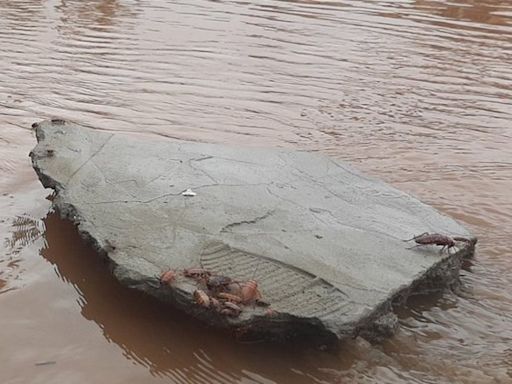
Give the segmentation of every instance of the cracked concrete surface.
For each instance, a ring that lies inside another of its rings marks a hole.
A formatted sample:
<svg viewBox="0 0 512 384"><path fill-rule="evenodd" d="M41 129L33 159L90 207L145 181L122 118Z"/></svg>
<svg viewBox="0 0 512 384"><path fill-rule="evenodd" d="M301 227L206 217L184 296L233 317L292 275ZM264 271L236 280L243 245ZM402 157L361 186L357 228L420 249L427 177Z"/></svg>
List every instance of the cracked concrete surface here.
<svg viewBox="0 0 512 384"><path fill-rule="evenodd" d="M237 222L231 223L223 227L220 232L224 232L231 231L233 227L241 226L245 224L253 224L257 223L257 222L265 219L271 215L275 212L275 208L267 212L263 215L255 218L251 220L244 220Z"/></svg>
<svg viewBox="0 0 512 384"><path fill-rule="evenodd" d="M474 244L459 243L456 254L439 254L437 247L409 250L403 240L424 232L435 232L467 237L472 237L461 225L412 197L381 182L363 175L342 163L316 154L274 149L249 149L180 141L154 139L96 131L68 123L46 121L35 125L38 144L31 154L34 168L44 186L52 188L58 193L53 203L61 214L76 223L82 236L88 240L110 261L114 275L122 283L168 302L212 325L263 338L309 337L324 341L340 340L360 334L379 336L397 327L391 311L393 302L405 298L413 289L456 281L461 257L473 254ZM267 317L262 307L245 307L240 317L229 318L194 304L192 294L196 287L189 279L179 279L171 286L160 286L158 278L163 271L200 266L238 280L257 279L264 298L276 312L277 316ZM193 197L181 196L189 188L198 194Z"/></svg>

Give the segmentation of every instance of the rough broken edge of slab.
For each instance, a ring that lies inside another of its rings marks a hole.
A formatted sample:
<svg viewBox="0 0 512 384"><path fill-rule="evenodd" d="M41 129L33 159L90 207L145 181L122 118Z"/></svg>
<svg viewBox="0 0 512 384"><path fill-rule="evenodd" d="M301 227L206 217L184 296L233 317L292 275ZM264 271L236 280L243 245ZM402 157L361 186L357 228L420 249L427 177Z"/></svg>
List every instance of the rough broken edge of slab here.
<svg viewBox="0 0 512 384"><path fill-rule="evenodd" d="M37 164L37 159L49 156L39 145L44 139L44 134L37 123L32 126L35 130L38 145L30 154L34 170L43 186L54 190L53 206L63 219L71 221L76 227L81 237L94 248L97 253L108 261L113 275L124 285L130 288L139 290L173 306L192 316L216 327L231 330L238 339L253 341L267 340L274 341L297 340L311 344L334 347L345 339L361 336L370 341L379 341L394 334L398 328L398 320L393 311L393 306L404 303L411 294L456 287L460 284L459 273L463 260L473 256L477 239L473 238L462 248L448 257L443 258L411 283L398 288L382 303L364 316L355 324L347 324L344 329L330 329L326 323L315 317L301 318L288 314L280 313L274 317L259 316L247 321L237 321L190 304L194 300L189 293L176 288L162 287L157 276L151 279L141 277L137 273L117 264L109 255L114 249L111 245L100 243L85 227L76 207L61 198L60 193L65 188L45 173Z"/></svg>

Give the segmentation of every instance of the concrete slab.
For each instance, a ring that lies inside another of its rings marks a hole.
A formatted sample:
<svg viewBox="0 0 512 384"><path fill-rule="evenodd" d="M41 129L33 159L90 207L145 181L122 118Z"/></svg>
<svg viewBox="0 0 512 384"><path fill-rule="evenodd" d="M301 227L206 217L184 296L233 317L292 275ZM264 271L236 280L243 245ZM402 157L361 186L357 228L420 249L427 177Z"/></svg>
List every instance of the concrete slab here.
<svg viewBox="0 0 512 384"><path fill-rule="evenodd" d="M277 149L251 149L112 133L85 128L58 120L35 123L38 144L31 154L33 165L43 185L56 190L54 204L63 215L78 224L79 232L110 260L114 276L122 283L167 301L211 325L234 330L249 337L280 338L309 336L322 341L340 340L360 334L378 336L396 325L391 310L391 303L406 296L419 285L444 284L457 277L461 257L472 254L475 243L457 243L457 252L439 254L439 247L408 249L404 240L424 232L434 232L471 238L471 234L459 224L409 195L373 178L367 177L343 163L317 154ZM256 280L263 301L271 305L239 304L241 314L229 316L219 310L198 304L193 291L200 289L210 294L203 280L184 276L183 269L204 268L216 276L227 276L243 285L250 280ZM160 275L167 270L177 271L170 284L160 283Z"/></svg>

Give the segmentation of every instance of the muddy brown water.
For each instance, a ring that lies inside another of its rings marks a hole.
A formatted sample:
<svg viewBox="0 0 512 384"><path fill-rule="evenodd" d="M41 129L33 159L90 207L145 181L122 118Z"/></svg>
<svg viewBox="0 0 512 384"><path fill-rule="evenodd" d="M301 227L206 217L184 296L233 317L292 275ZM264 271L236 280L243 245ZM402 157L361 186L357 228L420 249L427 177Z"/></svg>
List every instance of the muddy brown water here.
<svg viewBox="0 0 512 384"><path fill-rule="evenodd" d="M0 0L0 239L0 383L392 383L512 383L512 4L509 0L297 1L162 1ZM336 354L313 349L238 343L201 326L183 315L119 286L93 251L80 240L73 226L49 212L48 192L39 185L27 156L35 141L29 125L48 116L64 118L100 129L141 132L166 139L171 137L248 146L281 146L321 152L339 158L416 196L463 223L480 238L476 258L463 266L461 291L415 296L397 310L402 327L396 336L377 346L358 340L344 344Z"/></svg>

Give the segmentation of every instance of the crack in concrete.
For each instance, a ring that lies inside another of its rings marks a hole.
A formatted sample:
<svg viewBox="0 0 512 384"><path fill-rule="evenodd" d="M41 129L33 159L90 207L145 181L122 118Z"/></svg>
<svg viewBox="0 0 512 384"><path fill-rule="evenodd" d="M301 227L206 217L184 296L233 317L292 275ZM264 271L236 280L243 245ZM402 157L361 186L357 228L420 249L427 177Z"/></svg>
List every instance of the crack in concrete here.
<svg viewBox="0 0 512 384"><path fill-rule="evenodd" d="M225 157L217 155L205 155L204 153L200 153L191 151L192 152L187 152L187 154L195 155L199 155L203 157L196 158L192 158L189 160L197 161L201 161L211 159L216 159L239 163L244 164L261 166L262 164L261 163L243 160L238 159L234 158ZM178 151L183 153L181 145L177 145L177 149Z"/></svg>
<svg viewBox="0 0 512 384"><path fill-rule="evenodd" d="M196 167L192 165L192 161L199 161L207 159L204 157L202 158L192 158L187 161L187 165L194 170L200 172L208 178L215 183L219 184L219 181L217 180L207 172L204 170L200 168Z"/></svg>
<svg viewBox="0 0 512 384"><path fill-rule="evenodd" d="M180 196L185 190L185 189L181 191L176 193L169 193L154 197L147 200L114 200L110 201L90 202L85 204L94 205L98 204L121 203L149 203L164 197L173 196ZM192 190L199 190L204 188L215 187L249 187L270 185L273 183L266 183L244 184L225 184L215 183L213 184L206 184L195 187L191 187Z"/></svg>
<svg viewBox="0 0 512 384"><path fill-rule="evenodd" d="M246 224L254 224L269 217L270 216L275 213L275 209L273 209L268 211L263 215L250 220L244 220L237 222L232 223L225 226L221 229L220 233L227 232L234 227Z"/></svg>
<svg viewBox="0 0 512 384"><path fill-rule="evenodd" d="M191 161L200 162L206 160L211 159L214 157L209 155L207 156L203 156L205 157L191 159Z"/></svg>
<svg viewBox="0 0 512 384"><path fill-rule="evenodd" d="M288 203L296 206L301 208L305 211L307 211L310 209L306 207L305 207L298 203L292 200L286 198L275 193L271 191L269 187L266 188L268 194L269 194L279 199ZM272 182L271 185L273 184Z"/></svg>
<svg viewBox="0 0 512 384"><path fill-rule="evenodd" d="M161 195L151 198L147 200L120 200L104 201L87 203L85 204L94 205L104 204L115 203L133 203L146 204L165 197L172 196L177 196L182 195L183 191L176 193L169 193Z"/></svg>
<svg viewBox="0 0 512 384"><path fill-rule="evenodd" d="M84 162L72 173L66 182L66 184L70 184L69 183L76 174L86 165L97 155L98 155L112 138L115 134L111 134L99 148Z"/></svg>

